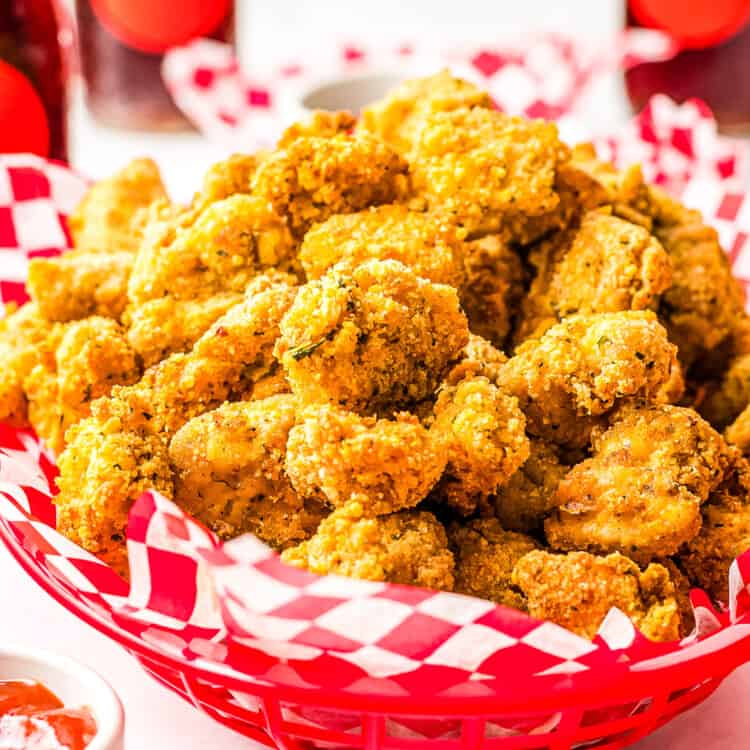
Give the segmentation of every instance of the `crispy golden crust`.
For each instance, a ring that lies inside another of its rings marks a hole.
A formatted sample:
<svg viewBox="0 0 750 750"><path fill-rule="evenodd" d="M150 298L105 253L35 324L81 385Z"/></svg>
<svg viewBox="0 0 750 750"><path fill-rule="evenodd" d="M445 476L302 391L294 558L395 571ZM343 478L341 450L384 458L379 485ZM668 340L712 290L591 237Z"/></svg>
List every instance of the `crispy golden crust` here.
<svg viewBox="0 0 750 750"><path fill-rule="evenodd" d="M159 437L139 435L123 429L122 423L115 419L104 422L90 416L71 428L68 434L68 445L58 458L59 476L57 480L60 492L54 499L57 509L57 529L85 549L103 559L122 575L127 575L127 555L125 541L128 514L132 504L144 491L154 490L168 497L172 497L172 479L166 447Z"/></svg>
<svg viewBox="0 0 750 750"><path fill-rule="evenodd" d="M306 502L294 491L284 468L287 438L295 420L295 401L291 395L281 395L251 402L225 403L217 409L190 420L177 431L170 443L169 454L175 477L175 502L226 540L249 531L276 549L283 549L309 538L326 513L322 504L311 501Z"/></svg>
<svg viewBox="0 0 750 750"><path fill-rule="evenodd" d="M435 214L409 211L404 205L383 205L352 214L334 216L307 232L300 249L299 258L309 280L321 278L333 265L343 261L352 268L370 259L394 259L412 268L418 275L434 282L460 287L464 280L462 261L464 250L461 231L444 217Z"/></svg>
<svg viewBox="0 0 750 750"><path fill-rule="evenodd" d="M51 331L51 324L41 316L38 306L34 303L29 303L18 309L8 307L6 317L0 319L0 358L3 370L0 379L0 421L16 427L28 427L28 404L23 388L24 381L39 360L41 348Z"/></svg>
<svg viewBox="0 0 750 750"><path fill-rule="evenodd" d="M543 334L548 328L563 319L577 313L586 314L655 308L660 296L671 284L671 260L661 246L643 227L632 224L603 211L595 211L585 214L579 226L555 235L532 251L528 259L537 272L527 296L523 302L521 319L515 337L517 342Z"/></svg>
<svg viewBox="0 0 750 750"><path fill-rule="evenodd" d="M377 419L373 417L363 417L327 404L308 407L301 413L298 424L291 429L287 449L286 468L293 485L302 496L324 500L334 507L342 506L351 500L357 500L366 515L380 515L416 506L427 494L440 477L446 465L447 453L443 440L436 440L419 422L415 416L404 413L396 414L394 419Z"/></svg>
<svg viewBox="0 0 750 750"><path fill-rule="evenodd" d="M191 206L195 211L200 212L204 210L210 205L236 194L245 193L250 193L252 177L260 164L267 157L265 153L245 154L237 153L222 161L215 163L205 174L201 189L194 197Z"/></svg>
<svg viewBox="0 0 750 750"><path fill-rule="evenodd" d="M452 76L449 70L445 69L435 75L406 81L387 94L385 98L364 109L357 125L357 132L367 132L386 142L399 153L408 155L429 115L436 112L444 112L462 108L482 107L491 108L493 104L488 93L479 89L469 82Z"/></svg>
<svg viewBox="0 0 750 750"><path fill-rule="evenodd" d="M744 354L732 360L715 388L712 388L707 397L700 405L701 414L707 419L718 429L723 429L730 425L750 403L750 354Z"/></svg>
<svg viewBox="0 0 750 750"><path fill-rule="evenodd" d="M313 224L324 221L332 215L360 211L370 206L394 202L405 196L408 188L407 163L383 143L367 136L355 137L342 134L329 137L301 137L291 142L285 148L275 152L261 165L253 179L253 192L262 203L269 206L280 216L285 218L294 236L300 239Z"/></svg>
<svg viewBox="0 0 750 750"><path fill-rule="evenodd" d="M65 436L67 429L89 415L92 401L109 393L114 385L134 383L140 378L141 368L135 353L126 340L124 328L109 318L91 317L55 328L41 348L39 361L22 383L28 399L29 421L36 432L54 452L60 453L65 445Z"/></svg>
<svg viewBox="0 0 750 750"><path fill-rule="evenodd" d="M673 584L666 568L661 565L652 563L642 572L633 561L617 552L605 557L597 557L584 552L571 552L566 555L559 555L537 550L525 555L515 566L512 579L526 597L529 614L536 618L550 620L586 638L593 639L610 609L616 607L629 616L635 625L645 636L654 641L670 641L680 638L680 617Z"/></svg>
<svg viewBox="0 0 750 750"><path fill-rule="evenodd" d="M131 345L142 358L144 366L148 367L157 363L173 353L189 351L195 343L209 328L215 321L243 299L241 293L225 292L205 298L186 300L180 300L170 296L148 301L141 305L130 307L126 312L125 321L128 326L127 338Z"/></svg>
<svg viewBox="0 0 750 750"><path fill-rule="evenodd" d="M279 322L294 299L297 289L273 277L259 277L251 285L243 302L231 308L212 325L188 353L174 354L146 371L141 381L131 386L114 388L109 398L99 400L92 405L92 413L103 422L115 416L130 430L147 434L172 434L187 421L218 406L230 397L247 392L251 386L274 370L273 347L279 333Z"/></svg>
<svg viewBox="0 0 750 750"><path fill-rule="evenodd" d="M523 228L529 217L537 217L552 210L559 204L559 197L555 190L555 174L558 163L567 159L568 150L558 139L556 125L538 120L527 120L508 116L480 107L432 113L422 127L410 156L415 191L431 208L449 213L475 237L505 228L514 239L523 233Z"/></svg>
<svg viewBox="0 0 750 750"><path fill-rule="evenodd" d="M518 311L524 290L524 271L519 256L500 235L491 235L466 243L464 257L465 280L460 292L461 304L467 316L472 333L482 336L497 346L502 348L511 329L512 320Z"/></svg>
<svg viewBox="0 0 750 750"><path fill-rule="evenodd" d="M338 509L322 521L316 533L310 540L283 552L282 560L297 567L305 568L317 574L334 574L369 580L415 585L435 589L452 590L454 582L454 560L448 546L445 530L431 513L416 511L403 511L390 515L372 518L367 517L361 505L353 502Z"/></svg>
<svg viewBox="0 0 750 750"><path fill-rule="evenodd" d="M736 446L741 450L744 455L750 455L750 406L747 406L739 415L735 420L725 431L725 436L728 442Z"/></svg>
<svg viewBox="0 0 750 750"><path fill-rule="evenodd" d="M524 611L526 607L524 598L512 582L512 573L517 562L525 555L539 547L536 541L525 535L504 530L495 518L473 520L464 525L455 523L448 528L449 543L456 562L454 591L486 599Z"/></svg>
<svg viewBox="0 0 750 750"><path fill-rule="evenodd" d="M283 364L294 392L305 403L331 402L360 413L378 413L407 406L432 394L448 370L450 361L456 357L468 340L466 319L460 309L457 294L453 288L428 282L396 260L367 262L353 270L333 268L325 276L302 287L293 305L281 323L281 336L274 352Z"/></svg>
<svg viewBox="0 0 750 750"><path fill-rule="evenodd" d="M675 589L675 596L678 606L680 617L680 636L684 638L692 632L695 626L695 617L693 608L690 597L690 593L693 587L689 579L683 570L673 558L660 558L654 561L667 569Z"/></svg>
<svg viewBox="0 0 750 750"><path fill-rule="evenodd" d="M484 376L493 384L497 382L502 367L507 361L506 355L492 345L489 341L478 335L470 333L467 344L462 351L458 360L450 369L445 381L449 385L456 385L465 378L473 376Z"/></svg>
<svg viewBox="0 0 750 750"><path fill-rule="evenodd" d="M136 257L128 288L129 299L135 305L169 295L179 299L191 299L224 292L242 292L253 278L266 269L290 267L294 262L295 245L283 221L273 213L263 201L255 196L236 194L225 199L212 203L200 214L181 215L164 219L152 218L147 227L141 248Z"/></svg>
<svg viewBox="0 0 750 750"><path fill-rule="evenodd" d="M316 110L305 120L294 123L285 130L277 144L277 149L284 149L300 137L318 137L325 138L348 133L354 128L357 119L348 111L336 111Z"/></svg>
<svg viewBox="0 0 750 750"><path fill-rule="evenodd" d="M570 468L564 461L557 446L538 439L531 439L530 444L530 453L524 464L512 475L507 483L498 488L491 502L495 514L504 528L517 532L538 533L542 530L544 520L557 505L556 491L559 484Z"/></svg>
<svg viewBox="0 0 750 750"><path fill-rule="evenodd" d="M676 348L667 339L666 333L652 312L629 311L625 312L574 316L552 327L540 338L524 342L500 372L500 387L517 397L526 416L530 434L550 441L575 447L585 445L592 427L621 400L635 397L658 401L673 395L675 377L679 382L679 366L676 359ZM671 392L665 394L667 385Z"/></svg>
<svg viewBox="0 0 750 750"><path fill-rule="evenodd" d="M446 386L441 390L434 408L435 418L430 430L437 440L445 443L448 453L448 462L443 476L436 490L436 496L463 515L469 515L494 492L507 481L529 456L529 442L525 433L526 421L516 399L505 394L485 377L476 376L467 378L454 386Z"/></svg>
<svg viewBox="0 0 750 750"><path fill-rule="evenodd" d="M40 314L50 321L66 322L85 318L94 315L119 319L127 303L127 287L133 263L133 254L127 251L104 253L73 251L55 258L42 258L32 259L29 266L27 285L31 298L37 303Z"/></svg>
<svg viewBox="0 0 750 750"><path fill-rule="evenodd" d="M673 554L698 533L701 525L700 506L723 478L729 466L731 451L719 434L692 409L672 406L625 407L615 415L613 425L605 432L594 436L592 457L575 466L560 483L555 496L558 509L545 523L546 537L552 546L564 550L586 549L596 552L620 551L641 562Z"/></svg>
<svg viewBox="0 0 750 750"><path fill-rule="evenodd" d="M659 312L669 332L670 338L678 347L681 361L687 366L726 341L735 328L738 319L745 318L743 293L740 284L732 275L728 258L720 246L716 231L704 224L700 213L686 208L655 188L650 188L651 212L654 218L654 232L671 258L673 267L672 285L663 295Z"/></svg>
<svg viewBox="0 0 750 750"><path fill-rule="evenodd" d="M168 199L157 165L150 159L136 159L111 177L97 182L87 193L76 209L68 218L68 226L76 248L93 252L134 252L138 249L142 234L141 217L138 210L146 207L154 201Z"/></svg>
<svg viewBox="0 0 750 750"><path fill-rule="evenodd" d="M721 484L711 494L702 509L703 523L701 530L681 551L678 559L679 563L694 583L708 592L717 601L727 605L729 600L728 584L730 566L734 559L750 549L750 467L745 459L734 455L732 469Z"/></svg>

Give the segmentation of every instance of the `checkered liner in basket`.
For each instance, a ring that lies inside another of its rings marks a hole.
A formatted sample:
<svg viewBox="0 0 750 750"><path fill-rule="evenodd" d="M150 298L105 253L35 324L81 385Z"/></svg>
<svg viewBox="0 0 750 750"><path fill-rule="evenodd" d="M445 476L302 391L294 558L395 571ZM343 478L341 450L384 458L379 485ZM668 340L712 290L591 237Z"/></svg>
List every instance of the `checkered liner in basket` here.
<svg viewBox="0 0 750 750"><path fill-rule="evenodd" d="M636 632L625 616L613 609L593 644L559 627L477 599L395 585L317 576L283 565L275 554L249 535L224 545L170 502L153 493L145 493L133 507L127 532L133 584L131 591L109 568L55 532L51 495L55 470L54 463L31 433L0 426L0 535L11 540L28 568L50 581L61 597L113 632L142 643L173 659L222 675L251 678L265 685L335 689L357 695L466 697L491 696L507 687L507 674L520 684L576 686L596 674L612 678L630 670L645 670L683 661L691 654L731 644L747 637L750 556L739 557L730 570L731 603L728 612L715 612L702 592L693 594L699 628L680 644L652 644ZM701 176L684 186L683 196L718 227L740 279L750 278L746 233L750 230L750 201L733 187L742 177L739 147L718 140L706 108L693 103L678 107L662 99L651 106L622 136L607 143L615 159L637 147L649 151L649 164L666 184L680 185L687 166ZM83 180L59 166L33 157L0 157L0 248L3 299L20 300L26 262L33 254L62 251L68 243L63 219L86 188Z"/></svg>

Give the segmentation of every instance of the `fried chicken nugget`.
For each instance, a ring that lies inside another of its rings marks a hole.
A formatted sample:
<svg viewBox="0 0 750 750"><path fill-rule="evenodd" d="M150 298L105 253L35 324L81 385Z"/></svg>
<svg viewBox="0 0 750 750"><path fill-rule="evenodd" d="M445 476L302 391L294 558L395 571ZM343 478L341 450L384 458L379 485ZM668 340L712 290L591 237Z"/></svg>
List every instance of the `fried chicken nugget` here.
<svg viewBox="0 0 750 750"><path fill-rule="evenodd" d="M524 270L519 256L500 235L489 235L483 238L466 243L464 257L465 282L460 291L461 303L469 321L470 330L492 342L495 346L503 347L524 294Z"/></svg>
<svg viewBox="0 0 750 750"><path fill-rule="evenodd" d="M739 415L727 428L724 433L727 441L741 450L744 455L750 455L750 404Z"/></svg>
<svg viewBox="0 0 750 750"><path fill-rule="evenodd" d="M508 116L482 107L432 113L420 131L411 154L412 179L416 194L427 202L428 208L451 214L468 232L472 238L506 229L513 240L521 236L529 217L536 217L552 211L560 203L555 187L556 166L567 158L568 150L559 140L556 126L551 123Z"/></svg>
<svg viewBox="0 0 750 750"><path fill-rule="evenodd" d="M652 641L671 641L680 638L680 616L673 583L666 568L653 562L642 572L633 561L617 552L600 558L584 552L571 552L565 555L536 550L527 554L518 561L513 572L512 582L520 588L527 600L528 612L532 617L549 620L585 638L593 639L610 609L616 607L629 617L640 632Z"/></svg>
<svg viewBox="0 0 750 750"><path fill-rule="evenodd" d="M129 252L100 253L80 251L73 251L54 258L35 258L30 261L27 282L28 291L33 301L37 303L41 315L51 321L65 322L82 319L93 315L120 319L127 303L127 287L133 264L133 254Z"/></svg>
<svg viewBox="0 0 750 750"><path fill-rule="evenodd" d="M552 327L541 338L525 341L501 370L499 385L506 392L517 397L527 420L527 427L531 435L559 444L577 447L587 444L591 428L622 399L664 400L675 395L675 382L680 380L675 346L668 341L665 331L651 311L628 311L574 316Z"/></svg>
<svg viewBox="0 0 750 750"><path fill-rule="evenodd" d="M135 383L140 377L141 369L136 354L127 342L124 329L110 318L91 317L61 326L51 333L41 350L46 350L23 384L28 400L29 421L37 433L54 452L59 453L65 447L65 436L67 429L89 415L92 400L108 395L114 385Z"/></svg>
<svg viewBox="0 0 750 750"><path fill-rule="evenodd" d="M321 503L303 500L294 490L284 470L287 439L295 421L296 401L289 395L277 395L258 401L229 403L189 421L178 430L171 440L169 453L175 477L175 502L225 540L248 532L253 533L275 549L282 549L310 538L327 512Z"/></svg>
<svg viewBox="0 0 750 750"><path fill-rule="evenodd" d="M242 301L242 295L234 292L224 292L206 298L194 299L177 299L171 296L150 300L140 305L130 307L126 312L125 321L128 326L127 338L130 344L143 360L144 367L148 367L157 363L173 353L189 351L198 339L209 329L211 325L231 308Z"/></svg>
<svg viewBox="0 0 750 750"><path fill-rule="evenodd" d="M359 413L376 413L406 407L431 395L444 377L451 363L468 341L468 327L454 288L420 279L411 269L394 260L366 262L354 269L334 267L320 279L305 284L281 324L281 335L274 352L282 363L294 393L305 403L333 403Z"/></svg>
<svg viewBox="0 0 750 750"><path fill-rule="evenodd" d="M201 189L194 197L190 208L199 213L203 211L212 204L236 194L249 194L251 190L251 180L259 165L268 155L260 152L252 154L233 154L226 159L213 164L204 176Z"/></svg>
<svg viewBox="0 0 750 750"><path fill-rule="evenodd" d="M499 604L526 611L525 599L512 584L512 573L517 562L525 555L538 548L538 543L529 536L504 530L496 518L474 519L466 524L453 523L448 529L449 544L456 563L454 591L493 601Z"/></svg>
<svg viewBox="0 0 750 750"><path fill-rule="evenodd" d="M717 601L727 605L729 601L729 568L734 559L750 549L750 467L744 458L734 454L732 467L721 484L711 493L707 501L702 507L703 522L700 532L683 547L677 559L692 581L706 591Z"/></svg>
<svg viewBox="0 0 750 750"><path fill-rule="evenodd" d="M141 380L132 386L116 386L108 398L98 400L92 406L92 414L103 421L113 418L119 419L127 429L142 433L171 435L188 420L218 406L233 395L247 392L253 384L274 370L273 346L279 334L279 322L294 300L297 289L284 281L285 275L269 274L255 279L248 288L245 300L231 308L208 329L189 352L175 354L148 369Z"/></svg>
<svg viewBox="0 0 750 750"><path fill-rule="evenodd" d="M335 508L355 499L367 515L381 515L416 506L437 482L446 466L447 450L442 440L435 440L414 415L403 413L396 414L394 419L377 419L373 417L362 417L329 404L307 406L301 414L297 424L291 429L287 446L286 469L293 486L302 497L322 499Z"/></svg>
<svg viewBox="0 0 750 750"><path fill-rule="evenodd" d="M557 506L556 489L570 468L563 459L557 446L539 439L531 439L529 456L520 468L510 477L509 481L497 489L490 502L498 519L503 527L511 531L530 533L538 533L542 530L544 520Z"/></svg>
<svg viewBox="0 0 750 750"><path fill-rule="evenodd" d="M731 360L728 367L715 388L711 389L707 397L699 407L700 413L718 429L723 429L729 426L742 412L750 402L750 354L743 354Z"/></svg>
<svg viewBox="0 0 750 750"><path fill-rule="evenodd" d="M729 338L739 318L744 318L744 296L739 281L733 277L729 261L720 245L716 231L703 223L700 213L686 208L656 188L651 188L654 233L671 258L673 267L672 285L662 296L659 314L668 330L670 338L678 347L680 359L685 367L715 349Z"/></svg>
<svg viewBox="0 0 750 750"><path fill-rule="evenodd" d="M365 135L354 137L344 134L338 134L331 137L301 137L292 141L284 148L275 152L260 166L253 179L253 193L261 202L286 219L294 236L300 240L313 224L324 221L333 215L361 211L369 206L396 202L407 194L408 186L408 165L404 160L383 143Z"/></svg>
<svg viewBox="0 0 750 750"><path fill-rule="evenodd" d="M491 383L496 384L503 366L508 360L506 355L481 336L470 333L467 342L458 359L453 365L445 379L446 384L456 386L462 379L474 376L486 377Z"/></svg>
<svg viewBox="0 0 750 750"><path fill-rule="evenodd" d="M388 93L384 99L376 102L363 110L356 131L370 133L388 144L396 151L407 156L417 140L420 131L429 115L436 112L445 112L457 109L478 107L493 108L489 94L464 80L453 76L447 68L431 76L405 81Z"/></svg>
<svg viewBox="0 0 750 750"><path fill-rule="evenodd" d="M305 120L294 123L285 130L277 144L277 149L284 149L300 137L320 137L324 138L351 132L355 125L356 119L349 111L338 111L316 110Z"/></svg>
<svg viewBox="0 0 750 750"><path fill-rule="evenodd" d="M644 407L623 407L615 416L611 427L601 434L594 434L592 457L575 466L560 483L555 494L558 509L545 523L546 536L551 546L564 550L585 549L594 552L621 552L640 562L672 555L699 532L701 524L700 506L723 479L729 466L731 451L719 434L692 409L663 405Z"/></svg>
<svg viewBox="0 0 750 750"><path fill-rule="evenodd" d="M557 322L572 315L651 309L656 308L660 295L671 285L671 260L659 242L644 228L618 218L605 211L593 211L584 215L579 226L560 233L543 242L529 254L529 260L536 273L527 297L523 300L521 318L515 337L517 342L537 337Z"/></svg>
<svg viewBox="0 0 750 750"><path fill-rule="evenodd" d="M41 347L51 332L51 324L40 313L38 306L32 302L18 309L8 306L6 317L0 319L0 359L3 363L3 373L0 379L0 422L4 422L16 427L28 427L28 403L23 387L24 381L39 360Z"/></svg>
<svg viewBox="0 0 750 750"><path fill-rule="evenodd" d="M443 476L436 490L436 495L444 502L462 515L469 516L517 471L529 456L529 442L525 432L526 421L515 398L507 395L485 377L476 376L464 379L455 386L446 385L441 390L434 408L435 418L430 430L437 440L445 443L448 453L448 462Z"/></svg>
<svg viewBox="0 0 750 750"><path fill-rule="evenodd" d="M125 537L129 510L134 501L146 490L156 490L170 499L173 485L166 446L160 437L142 435L125 429L117 418L103 422L94 417L89 417L74 425L68 433L68 445L58 458L60 474L56 481L61 492L53 498L57 509L57 530L113 567L120 575L127 576L127 556Z"/></svg>
<svg viewBox="0 0 750 750"><path fill-rule="evenodd" d="M67 219L75 248L91 252L107 253L124 251L133 252L138 250L142 234L142 218L138 210L146 207L156 200L167 200L167 195L158 168L152 160L144 158L135 160L109 178L98 181L89 190L74 212Z"/></svg>
<svg viewBox="0 0 750 750"><path fill-rule="evenodd" d="M259 198L243 194L237 194L213 203L195 217L180 216L163 220L152 220L148 225L141 248L136 257L128 288L129 299L135 305L169 295L179 299L190 299L226 292L242 292L254 277L265 270L275 268L284 269L294 262L295 245L283 221L269 210Z"/></svg>
<svg viewBox="0 0 750 750"><path fill-rule="evenodd" d="M315 535L309 540L282 553L282 560L291 565L307 569L316 574L333 574L369 580L412 585L441 590L452 590L454 582L454 559L449 549L445 529L431 513L409 510L385 516L369 517L359 503L353 502L338 509L322 521Z"/></svg>
<svg viewBox="0 0 750 750"><path fill-rule="evenodd" d="M461 287L464 281L462 232L443 216L429 213L409 211L404 205L382 205L355 213L337 215L316 226L306 234L300 249L299 258L309 280L321 278L332 266L342 261L353 267L372 259L394 259L412 268L420 276L431 281Z"/></svg>

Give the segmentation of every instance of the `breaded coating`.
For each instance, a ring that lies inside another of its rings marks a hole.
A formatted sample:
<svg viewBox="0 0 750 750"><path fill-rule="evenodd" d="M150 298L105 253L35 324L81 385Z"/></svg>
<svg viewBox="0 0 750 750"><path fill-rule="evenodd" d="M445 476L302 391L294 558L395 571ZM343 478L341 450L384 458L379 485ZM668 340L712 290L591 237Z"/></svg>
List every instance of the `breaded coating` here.
<svg viewBox="0 0 750 750"><path fill-rule="evenodd" d="M129 300L135 305L170 295L178 299L190 299L226 292L241 292L256 275L267 269L277 268L284 269L294 262L295 245L283 221L271 212L262 200L249 195L237 194L211 204L194 218L182 216L150 221L131 275L128 291Z"/></svg>
<svg viewBox="0 0 750 750"><path fill-rule="evenodd" d="M499 604L526 611L525 599L512 583L512 573L517 562L525 555L538 548L537 542L526 535L504 530L496 518L474 519L464 525L455 522L448 529L449 544L456 563L454 591L493 601Z"/></svg>
<svg viewBox="0 0 750 750"><path fill-rule="evenodd" d="M142 236L142 218L138 210L146 207L154 201L168 199L157 165L151 159L143 158L135 160L109 178L98 181L89 190L74 212L68 218L68 226L76 248L84 251L107 253L124 251L137 252Z"/></svg>
<svg viewBox="0 0 750 750"><path fill-rule="evenodd" d="M454 288L444 285L434 284L417 276L412 270L395 260L367 261L353 270L335 267L319 280L309 282L301 288L295 301L281 323L281 335L274 353L283 364L294 393L305 403L330 402L359 413L379 413L408 406L431 395L446 374L450 363L468 342L468 327Z"/></svg>
<svg viewBox="0 0 750 750"><path fill-rule="evenodd" d="M140 305L130 307L126 312L125 321L128 326L127 338L131 345L142 358L145 368L157 363L173 353L189 351L195 343L210 327L219 318L235 305L240 303L243 298L241 294L232 292L224 292L206 298L183 300L168 296L148 301Z"/></svg>
<svg viewBox="0 0 750 750"><path fill-rule="evenodd" d="M629 617L637 629L650 640L661 642L676 640L680 637L680 617L673 584L666 568L653 562L642 572L632 560L618 553L597 557L584 552L571 552L565 555L536 550L526 555L517 563L513 572L513 583L521 589L527 601L528 611L532 617L549 620L585 638L593 639L610 609L616 607Z"/></svg>
<svg viewBox="0 0 750 750"><path fill-rule="evenodd" d="M245 154L237 153L212 165L203 178L201 189L194 197L191 206L196 212L201 212L214 203L236 194L249 194L251 190L251 180L260 163L268 156L264 153Z"/></svg>
<svg viewBox="0 0 750 750"><path fill-rule="evenodd" d="M726 370L722 375L720 382L711 391L706 399L700 404L700 413L718 429L724 429L732 423L750 403L750 354L744 354L733 359Z"/></svg>
<svg viewBox="0 0 750 750"><path fill-rule="evenodd" d="M175 477L175 502L225 540L251 532L276 549L283 549L309 538L327 513L322 504L311 501L305 502L293 489L284 469L287 438L295 420L295 401L291 395L282 395L251 402L225 403L217 409L190 420L177 431L170 442L169 453Z"/></svg>
<svg viewBox="0 0 750 750"><path fill-rule="evenodd" d="M36 432L54 452L59 453L65 447L65 436L67 429L89 415L92 401L109 393L114 385L135 383L140 377L141 369L136 354L127 342L124 329L111 318L92 317L56 328L41 348L40 360L23 383L28 400L29 421Z"/></svg>
<svg viewBox="0 0 750 750"><path fill-rule="evenodd" d="M172 493L172 479L166 447L160 437L140 435L124 429L122 423L115 419L104 422L90 416L71 428L68 434L68 445L58 458L60 473L57 482L60 492L54 499L57 510L57 530L113 567L120 575L127 576L127 556L125 537L129 510L135 500L145 491L154 490L171 499Z"/></svg>
<svg viewBox="0 0 750 750"><path fill-rule="evenodd" d="M114 388L110 396L92 403L92 413L100 420L119 419L127 429L142 433L171 435L188 420L218 406L226 400L248 391L252 385L273 371L276 365L272 351L279 332L279 322L294 300L296 289L273 276L258 278L249 286L245 301L231 308L210 327L189 352L174 354L146 371L141 381L131 386Z"/></svg>
<svg viewBox="0 0 750 750"><path fill-rule="evenodd" d="M728 442L737 447L745 456L750 455L750 404L740 414L729 427L725 430L724 434Z"/></svg>
<svg viewBox="0 0 750 750"><path fill-rule="evenodd" d="M370 259L394 259L412 268L420 276L431 281L461 287L464 281L463 261L464 247L461 231L443 216L429 213L409 211L404 205L382 205L360 212L334 216L310 230L306 235L300 249L299 258L309 280L318 279L337 263L344 262L352 268Z"/></svg>
<svg viewBox="0 0 750 750"><path fill-rule="evenodd" d="M339 134L345 134L351 132L355 125L357 119L349 111L337 111L315 110L307 120L299 121L286 128L277 144L277 149L284 149L300 137L319 137L323 138L332 137Z"/></svg>
<svg viewBox="0 0 750 750"><path fill-rule="evenodd" d="M655 309L661 294L671 285L671 261L659 242L644 228L618 218L603 210L590 212L584 215L579 226L557 234L542 243L530 253L529 260L536 274L528 294L523 302L521 320L515 335L516 342L540 336L552 325L572 315L634 310Z"/></svg>
<svg viewBox="0 0 750 750"><path fill-rule="evenodd" d="M491 501L495 514L504 528L514 531L528 533L538 533L542 530L544 520L557 505L558 501L555 493L559 484L570 468L564 460L556 445L537 439L531 439L530 444L530 453L526 461L511 477L509 481L498 489Z"/></svg>
<svg viewBox="0 0 750 750"><path fill-rule="evenodd" d="M73 251L54 258L35 258L30 261L27 285L32 300L37 303L41 315L51 321L67 322L84 318L94 315L119 319L127 303L127 287L133 264L133 254L126 251L106 253Z"/></svg>
<svg viewBox="0 0 750 750"><path fill-rule="evenodd" d="M675 379L679 382L679 366L676 359L676 347L667 340L666 332L651 311L626 311L626 312L573 316L549 329L542 337L524 342L500 372L500 387L517 398L527 418L527 427L531 435L553 442L574 447L586 444L592 426L599 422L598 418L624 399L633 398L662 401L675 394Z"/></svg>
<svg viewBox="0 0 750 750"><path fill-rule="evenodd" d="M738 318L744 318L744 296L739 281L733 277L728 258L720 246L717 233L713 228L705 225L699 212L687 209L656 188L651 188L650 192L653 201L654 231L672 260L673 270L672 286L663 294L659 312L673 342L678 346L680 359L686 367L716 348L730 336Z"/></svg>
<svg viewBox="0 0 750 750"><path fill-rule="evenodd" d="M471 332L490 340L495 346L502 348L511 329L512 321L518 313L524 290L524 272L519 256L500 235L490 235L465 244L464 263L465 281L460 291L461 304L468 318Z"/></svg>
<svg viewBox="0 0 750 750"><path fill-rule="evenodd" d="M700 532L684 546L677 560L694 584L705 590L717 601L725 605L729 603L729 568L734 559L750 549L750 466L744 458L734 455L732 469L727 474L724 480L711 494L702 508L703 523Z"/></svg>
<svg viewBox="0 0 750 750"><path fill-rule="evenodd" d="M508 358L504 353L496 348L487 340L478 335L470 333L467 343L456 362L450 369L445 381L449 385L456 385L465 378L473 376L484 376L493 384L497 382L501 370Z"/></svg>
<svg viewBox="0 0 750 750"><path fill-rule="evenodd" d="M445 529L431 513L419 511L403 511L390 515L370 518L358 502L353 502L338 509L322 521L315 535L310 540L282 552L282 560L287 563L320 574L333 574L369 580L412 585L441 590L452 590L454 582L454 559L448 547Z"/></svg>
<svg viewBox="0 0 750 750"><path fill-rule="evenodd" d="M406 195L408 188L408 164L382 142L367 136L354 137L344 134L338 134L331 137L301 137L292 141L284 148L275 152L260 166L253 179L253 193L261 202L286 219L294 236L301 239L313 224L324 221L333 215L361 211L369 206L395 202Z"/></svg>
<svg viewBox="0 0 750 750"><path fill-rule="evenodd" d="M434 408L435 419L430 429L436 440L446 443L449 463L435 493L440 499L462 515L468 516L513 475L529 456L529 441L525 433L526 420L515 398L507 395L485 377L476 376L466 378L454 386L443 386Z"/></svg>
<svg viewBox="0 0 750 750"><path fill-rule="evenodd" d="M452 111L456 109L477 107L492 108L493 104L488 93L462 79L454 77L447 68L438 73L427 77L407 80L388 93L385 97L364 109L357 125L357 132L367 132L386 142L396 151L407 156L414 145L426 120L432 113Z"/></svg>
<svg viewBox="0 0 750 750"><path fill-rule="evenodd" d="M6 308L6 317L0 319L0 360L3 364L3 371L0 380L0 422L7 423L15 427L28 427L27 399L23 389L24 381L39 360L41 347L51 332L51 324L40 314L38 306L32 302L17 309L11 305Z"/></svg>
<svg viewBox="0 0 750 750"><path fill-rule="evenodd" d="M428 493L441 476L446 465L447 451L443 441L434 439L414 415L399 412L393 419L377 419L373 417L363 417L328 404L308 406L301 412L297 425L291 429L287 446L286 469L293 486L302 497L321 499L336 508L356 499L366 515L381 515L416 506Z"/></svg>
<svg viewBox="0 0 750 750"><path fill-rule="evenodd" d="M429 208L450 213L474 238L505 228L513 239L520 237L528 217L537 217L554 209L560 201L555 188L555 174L558 163L567 159L568 150L559 140L556 126L552 123L509 116L481 107L432 113L421 129L411 154L412 179L416 194L427 202Z"/></svg>
<svg viewBox="0 0 750 750"><path fill-rule="evenodd" d="M677 563L675 558L660 558L654 561L667 569L675 589L675 597L677 602L680 615L680 636L683 638L691 634L695 627L695 616L690 596L693 587L687 575Z"/></svg>
<svg viewBox="0 0 750 750"><path fill-rule="evenodd" d="M698 533L701 525L700 506L723 479L729 465L731 451L719 434L692 409L664 405L644 407L624 407L615 415L611 428L593 437L592 457L574 467L560 483L555 494L558 509L545 523L546 537L551 546L564 550L584 549L603 553L619 551L641 562L671 555Z"/></svg>

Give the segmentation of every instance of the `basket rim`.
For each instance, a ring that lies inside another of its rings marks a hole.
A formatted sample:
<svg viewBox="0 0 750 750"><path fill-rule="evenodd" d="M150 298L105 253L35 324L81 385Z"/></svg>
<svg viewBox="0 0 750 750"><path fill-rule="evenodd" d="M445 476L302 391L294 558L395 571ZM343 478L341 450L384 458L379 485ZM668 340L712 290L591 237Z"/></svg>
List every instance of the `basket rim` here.
<svg viewBox="0 0 750 750"><path fill-rule="evenodd" d="M687 655L675 664L648 669L648 661L659 662L660 657L640 663L638 670L591 669L586 673L577 673L575 688L565 675L536 677L527 683L535 688L521 690L509 680L502 691L490 696L398 696L378 692L353 693L340 688L320 686L301 688L249 677L240 678L183 660L167 653L106 621L54 583L42 570L10 531L5 520L0 517L0 537L13 558L41 589L74 615L139 658L143 657L180 672L234 689L248 691L260 697L323 708L344 708L366 714L396 714L412 716L475 717L502 714L528 715L579 707L585 702L588 707L622 704L696 685L711 679L721 680L750 659L750 615L718 631L715 635L734 629L737 638L718 648L712 644L713 635L688 650L697 649L700 653ZM657 671L659 688L655 689Z"/></svg>

